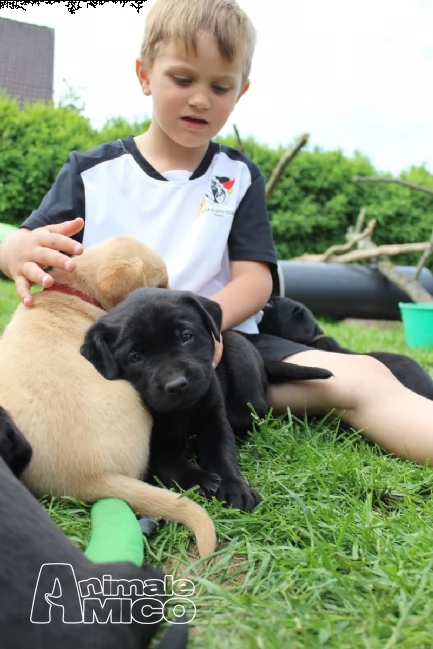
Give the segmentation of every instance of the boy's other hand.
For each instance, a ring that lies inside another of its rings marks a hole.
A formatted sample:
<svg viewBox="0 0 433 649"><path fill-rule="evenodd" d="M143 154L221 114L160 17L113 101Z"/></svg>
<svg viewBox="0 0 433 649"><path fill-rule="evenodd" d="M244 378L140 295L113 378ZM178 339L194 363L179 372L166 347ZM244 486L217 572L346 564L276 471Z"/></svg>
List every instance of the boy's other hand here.
<svg viewBox="0 0 433 649"><path fill-rule="evenodd" d="M72 272L76 267L75 261L59 251L74 255L80 255L83 251L83 246L69 237L81 231L85 223L82 217L62 223L44 226L31 231L22 229L8 236L1 245L1 265L5 273L14 281L19 298L25 306L32 306L33 300L29 290L33 283L48 289L54 283L54 279L43 270L49 266Z"/></svg>

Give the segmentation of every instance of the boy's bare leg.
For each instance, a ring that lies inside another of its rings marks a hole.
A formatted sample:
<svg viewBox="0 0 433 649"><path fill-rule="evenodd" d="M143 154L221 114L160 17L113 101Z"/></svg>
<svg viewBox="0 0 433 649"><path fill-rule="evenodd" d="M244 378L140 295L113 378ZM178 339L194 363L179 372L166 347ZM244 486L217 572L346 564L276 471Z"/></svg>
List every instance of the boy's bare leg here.
<svg viewBox="0 0 433 649"><path fill-rule="evenodd" d="M290 408L294 415L311 414L325 414L332 410L351 426L388 451L400 457L423 464L427 458L433 467L433 402L422 397L405 388L382 363L371 357L362 355L354 356L315 350L310 350L285 358L287 362L329 369L334 375L331 379L291 383L271 386L268 395L268 402L275 412L283 412Z"/></svg>

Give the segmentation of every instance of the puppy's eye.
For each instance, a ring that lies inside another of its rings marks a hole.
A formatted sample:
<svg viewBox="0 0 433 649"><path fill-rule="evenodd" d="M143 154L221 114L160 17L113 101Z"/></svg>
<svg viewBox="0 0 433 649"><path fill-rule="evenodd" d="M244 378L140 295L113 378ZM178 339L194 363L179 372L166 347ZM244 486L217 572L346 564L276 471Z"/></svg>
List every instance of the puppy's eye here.
<svg viewBox="0 0 433 649"><path fill-rule="evenodd" d="M192 339L193 335L190 333L184 332L186 333L182 333L180 337L182 342L187 342Z"/></svg>
<svg viewBox="0 0 433 649"><path fill-rule="evenodd" d="M136 363L142 361L142 356L138 353L131 353L128 358L128 361L132 363Z"/></svg>

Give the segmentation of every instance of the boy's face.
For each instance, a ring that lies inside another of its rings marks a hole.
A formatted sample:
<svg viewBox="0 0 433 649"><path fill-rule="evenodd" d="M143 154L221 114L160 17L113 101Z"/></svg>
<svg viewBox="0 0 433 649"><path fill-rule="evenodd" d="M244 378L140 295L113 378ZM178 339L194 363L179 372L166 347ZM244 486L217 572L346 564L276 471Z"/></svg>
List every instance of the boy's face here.
<svg viewBox="0 0 433 649"><path fill-rule="evenodd" d="M249 84L243 81L241 60L229 63L223 59L213 38L204 34L198 41L197 56L192 51L187 53L182 46L172 43L163 46L150 69L146 69L141 59L137 59L136 68L138 78L144 94L153 98L153 120L166 135L177 144L184 147L199 147L206 143L216 135L223 127L238 100L248 88Z"/></svg>

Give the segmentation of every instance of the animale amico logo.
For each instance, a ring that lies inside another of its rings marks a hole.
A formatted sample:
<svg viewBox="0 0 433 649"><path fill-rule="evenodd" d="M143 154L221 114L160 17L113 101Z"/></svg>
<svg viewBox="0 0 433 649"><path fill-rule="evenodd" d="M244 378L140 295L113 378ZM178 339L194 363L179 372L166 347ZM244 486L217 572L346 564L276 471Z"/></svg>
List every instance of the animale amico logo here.
<svg viewBox="0 0 433 649"><path fill-rule="evenodd" d="M232 192L235 183L235 179L231 179L227 177L217 176L213 176L210 181L209 187L201 204L197 214L197 218L201 215L207 203L210 203L214 205L222 205L227 202Z"/></svg>
<svg viewBox="0 0 433 649"><path fill-rule="evenodd" d="M173 624L187 624L195 618L196 608L191 598L195 591L194 583L185 579L174 580L172 576L165 576L164 580L155 579L142 581L112 579L111 575L104 575L101 581L98 577L77 581L73 567L69 564L45 564L41 567L37 581L31 610L30 621L35 624L50 624L53 614L57 616L61 614L64 624L81 624L105 623L129 624L134 621L141 624L152 624L166 621ZM165 596L169 598L163 603L156 596ZM168 614L170 610L172 614L170 620Z"/></svg>

